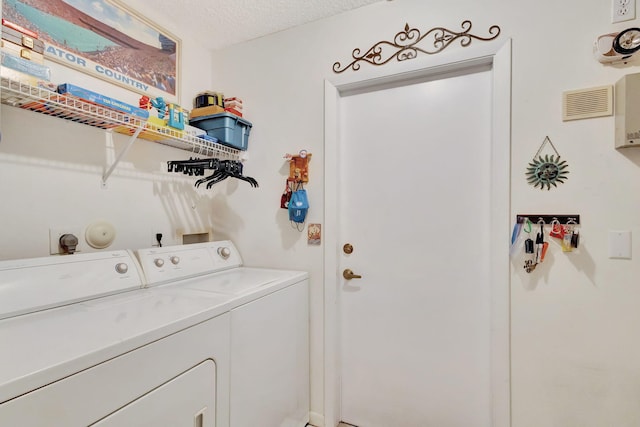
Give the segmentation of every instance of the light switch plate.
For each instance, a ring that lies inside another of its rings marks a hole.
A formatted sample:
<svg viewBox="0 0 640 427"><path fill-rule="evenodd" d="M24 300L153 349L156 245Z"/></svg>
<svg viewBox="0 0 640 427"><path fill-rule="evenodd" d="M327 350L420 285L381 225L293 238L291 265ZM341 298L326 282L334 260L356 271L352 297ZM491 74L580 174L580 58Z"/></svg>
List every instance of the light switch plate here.
<svg viewBox="0 0 640 427"><path fill-rule="evenodd" d="M631 231L609 231L609 258L616 259L632 259Z"/></svg>

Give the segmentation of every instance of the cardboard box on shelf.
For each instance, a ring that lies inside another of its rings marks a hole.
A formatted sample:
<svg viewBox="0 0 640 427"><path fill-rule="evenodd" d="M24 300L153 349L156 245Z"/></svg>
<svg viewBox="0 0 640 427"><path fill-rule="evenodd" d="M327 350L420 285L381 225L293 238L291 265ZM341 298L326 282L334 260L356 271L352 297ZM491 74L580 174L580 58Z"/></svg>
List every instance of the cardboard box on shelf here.
<svg viewBox="0 0 640 427"><path fill-rule="evenodd" d="M206 135L206 131L203 130L199 128L189 125L185 125L184 134L187 135L194 137L197 137L201 136Z"/></svg>
<svg viewBox="0 0 640 427"><path fill-rule="evenodd" d="M240 109L240 111L233 108L225 108L225 111L235 115L239 117L244 117Z"/></svg>
<svg viewBox="0 0 640 427"><path fill-rule="evenodd" d="M40 80L49 81L50 79L50 71L49 67L37 63L29 60L24 59L3 50L0 53L0 76L16 81L34 86L36 86Z"/></svg>
<svg viewBox="0 0 640 427"><path fill-rule="evenodd" d="M28 60L41 65L44 65L44 55L41 53L32 50L15 43L6 40L2 40L2 51L12 55L17 56L23 59Z"/></svg>
<svg viewBox="0 0 640 427"><path fill-rule="evenodd" d="M185 131L174 128L167 125L167 119L161 119L152 115L148 119L143 130L139 133L138 138L159 142L182 138L186 135L194 136L188 131L190 130ZM127 135L133 135L138 128L134 126L123 125L113 128L116 132Z"/></svg>
<svg viewBox="0 0 640 427"><path fill-rule="evenodd" d="M110 109L122 112L126 114L139 117L145 119L149 118L149 111L103 95L68 83L65 83L58 86L58 91L59 93L75 97L88 102L103 106Z"/></svg>
<svg viewBox="0 0 640 427"><path fill-rule="evenodd" d="M237 98L229 98L224 100L224 107L234 109L238 111L242 111L243 107L243 105L242 101Z"/></svg>
<svg viewBox="0 0 640 427"><path fill-rule="evenodd" d="M224 108L220 106L216 105L211 105L213 106L201 107L192 109L189 114L189 120L194 119L199 117L211 115L220 113L224 113Z"/></svg>
<svg viewBox="0 0 640 427"><path fill-rule="evenodd" d="M2 39L20 46L31 50L37 53L44 54L44 43L43 41L3 24L2 27Z"/></svg>
<svg viewBox="0 0 640 427"><path fill-rule="evenodd" d="M30 30L16 24L4 18L3 17L1 22L3 26L8 27L13 29L34 39L38 39L39 38L38 34Z"/></svg>

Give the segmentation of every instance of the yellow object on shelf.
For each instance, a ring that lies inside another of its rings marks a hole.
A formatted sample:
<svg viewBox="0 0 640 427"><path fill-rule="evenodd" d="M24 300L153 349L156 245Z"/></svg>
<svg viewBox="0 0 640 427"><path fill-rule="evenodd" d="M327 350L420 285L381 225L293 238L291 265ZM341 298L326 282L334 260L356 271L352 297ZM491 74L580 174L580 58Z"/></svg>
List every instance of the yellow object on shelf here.
<svg viewBox="0 0 640 427"><path fill-rule="evenodd" d="M211 105L213 106L201 107L192 109L190 113L190 118L196 118L215 114L224 113L225 109L221 107L216 105Z"/></svg>
<svg viewBox="0 0 640 427"><path fill-rule="evenodd" d="M182 138L184 133L183 131L167 126L167 120L152 116L148 119L144 129L139 133L138 138L154 141L162 141L174 138ZM136 132L136 127L124 125L121 125L113 129L120 134L132 135Z"/></svg>

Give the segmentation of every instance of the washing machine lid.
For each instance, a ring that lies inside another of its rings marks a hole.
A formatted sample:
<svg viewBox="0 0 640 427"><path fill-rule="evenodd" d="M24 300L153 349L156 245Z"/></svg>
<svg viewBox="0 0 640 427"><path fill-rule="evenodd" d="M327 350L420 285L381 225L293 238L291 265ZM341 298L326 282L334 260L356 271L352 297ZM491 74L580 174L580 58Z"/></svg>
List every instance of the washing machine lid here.
<svg viewBox="0 0 640 427"><path fill-rule="evenodd" d="M142 267L147 286L155 286L162 285L165 289L201 291L226 294L238 297L251 294L256 298L255 292L268 293L297 282L308 277L306 272L260 268L243 267L240 253L232 242L227 240L197 244L144 249L135 252Z"/></svg>
<svg viewBox="0 0 640 427"><path fill-rule="evenodd" d="M265 287L274 287L272 286L284 287L302 280L308 276L306 272L283 270L258 268L244 267L240 267L234 269L209 275L198 280L193 280L177 285L187 288L204 290L209 292L213 292L233 295L238 296Z"/></svg>
<svg viewBox="0 0 640 427"><path fill-rule="evenodd" d="M177 292L195 295L204 294L217 294L230 296L230 309L309 278L307 272L298 271L243 267L239 267L220 272L165 284L157 288L165 292Z"/></svg>
<svg viewBox="0 0 640 427"><path fill-rule="evenodd" d="M177 293L165 293L147 289L133 291L5 319L0 321L0 341L4 350L0 353L0 403L4 401L67 376L204 321L223 314L229 310L231 297L223 294L213 294L194 296Z"/></svg>
<svg viewBox="0 0 640 427"><path fill-rule="evenodd" d="M144 285L138 264L132 253L122 250L112 252L80 254L4 261L0 261L0 319L38 311L112 294L140 288Z"/></svg>

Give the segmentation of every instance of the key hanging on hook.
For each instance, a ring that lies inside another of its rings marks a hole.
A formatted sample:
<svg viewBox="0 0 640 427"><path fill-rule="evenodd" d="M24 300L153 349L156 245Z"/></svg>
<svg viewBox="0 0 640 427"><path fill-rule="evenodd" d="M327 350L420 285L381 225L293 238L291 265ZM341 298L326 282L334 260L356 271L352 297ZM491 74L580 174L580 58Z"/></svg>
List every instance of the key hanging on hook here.
<svg viewBox="0 0 640 427"><path fill-rule="evenodd" d="M525 263L523 267L527 273L531 273L535 269L536 265L534 261L534 242L531 237L532 228L532 224L530 220L526 217L524 228L529 237L524 241L525 251L526 256Z"/></svg>
<svg viewBox="0 0 640 427"><path fill-rule="evenodd" d="M544 242L543 231L544 224L544 220L539 218L538 222L539 227L540 225L540 229L538 232L537 231L535 245L536 243L535 256L535 262L536 264L540 263L542 246Z"/></svg>
<svg viewBox="0 0 640 427"><path fill-rule="evenodd" d="M536 242L536 263L538 264L543 262L548 248L549 243L544 240L544 226L545 224L543 219L539 221L540 226L540 230L537 235Z"/></svg>
<svg viewBox="0 0 640 427"><path fill-rule="evenodd" d="M525 221L524 230L528 235L529 236L524 242L525 249L525 253L529 254L533 254L534 252L534 243L532 239L531 240L532 225L531 221L527 218Z"/></svg>
<svg viewBox="0 0 640 427"><path fill-rule="evenodd" d="M552 220L551 225L551 229L549 234L550 236L555 238L562 239L564 235L564 228L558 219L554 217Z"/></svg>
<svg viewBox="0 0 640 427"><path fill-rule="evenodd" d="M577 248L579 241L579 237L576 233L575 227L576 225L576 221L571 219L567 221L564 235L562 241L561 247L563 252L572 252L574 248ZM575 236L575 247L574 244L574 234Z"/></svg>

